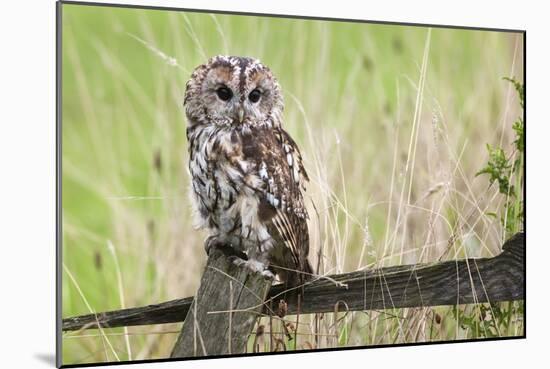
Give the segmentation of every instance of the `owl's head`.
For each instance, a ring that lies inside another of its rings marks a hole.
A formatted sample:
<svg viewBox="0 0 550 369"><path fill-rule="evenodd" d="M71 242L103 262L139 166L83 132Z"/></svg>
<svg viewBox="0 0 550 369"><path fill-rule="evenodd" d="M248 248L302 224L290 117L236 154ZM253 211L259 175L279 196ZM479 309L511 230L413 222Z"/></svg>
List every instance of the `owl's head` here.
<svg viewBox="0 0 550 369"><path fill-rule="evenodd" d="M266 122L278 124L284 105L278 82L269 69L258 60L250 57L228 56L219 55L209 59L207 63L199 66L195 69L186 85L186 89L184 103L189 124L221 124L225 125L258 124Z"/></svg>

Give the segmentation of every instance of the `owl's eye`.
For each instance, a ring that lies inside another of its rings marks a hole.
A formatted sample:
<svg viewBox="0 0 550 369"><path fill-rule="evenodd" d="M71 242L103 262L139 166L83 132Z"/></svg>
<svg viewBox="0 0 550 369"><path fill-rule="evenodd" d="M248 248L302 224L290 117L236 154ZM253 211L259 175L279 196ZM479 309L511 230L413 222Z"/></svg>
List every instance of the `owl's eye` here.
<svg viewBox="0 0 550 369"><path fill-rule="evenodd" d="M254 103L258 102L261 96L261 92L257 89L254 89L249 95L249 100Z"/></svg>
<svg viewBox="0 0 550 369"><path fill-rule="evenodd" d="M232 91L229 88L225 87L221 87L216 90L217 95L221 100L226 101L230 99L233 95Z"/></svg>

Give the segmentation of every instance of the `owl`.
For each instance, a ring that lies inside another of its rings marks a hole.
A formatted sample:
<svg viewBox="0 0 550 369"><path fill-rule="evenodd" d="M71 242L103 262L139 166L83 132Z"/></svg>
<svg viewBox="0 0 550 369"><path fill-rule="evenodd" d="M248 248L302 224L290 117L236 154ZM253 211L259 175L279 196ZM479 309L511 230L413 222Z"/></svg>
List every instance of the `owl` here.
<svg viewBox="0 0 550 369"><path fill-rule="evenodd" d="M282 127L283 99L279 84L269 68L253 57L221 56L213 57L195 69L186 85L184 104L188 124L187 129L191 183L190 189L197 227L206 229L209 235L204 243L207 254L213 247L229 247L232 252L229 256L234 263L270 278L277 278L294 286L304 282L313 274L308 260L309 238L307 222L308 216L304 203L303 192L308 179L297 144Z"/></svg>

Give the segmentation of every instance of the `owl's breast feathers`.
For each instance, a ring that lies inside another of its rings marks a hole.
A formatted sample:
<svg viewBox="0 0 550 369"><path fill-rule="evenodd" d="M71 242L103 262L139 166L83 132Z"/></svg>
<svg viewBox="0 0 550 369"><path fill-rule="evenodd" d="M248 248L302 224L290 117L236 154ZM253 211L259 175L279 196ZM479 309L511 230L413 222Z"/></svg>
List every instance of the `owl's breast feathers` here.
<svg viewBox="0 0 550 369"><path fill-rule="evenodd" d="M211 125L198 125L188 127L190 160L189 165L192 177L193 191L198 201L199 212L209 223L208 228L229 227L237 228L243 223L235 220L233 224L226 225L217 224L225 217L216 215L231 211L233 202L240 196L250 196L257 199L257 217L265 226L270 235L283 250L279 250L279 255L273 263L289 269L294 269L307 274L312 272L307 260L309 241L307 222L308 215L304 203L302 192L305 188L305 182L309 180L302 162L302 158L296 143L282 128L265 126L249 126L244 129Z"/></svg>

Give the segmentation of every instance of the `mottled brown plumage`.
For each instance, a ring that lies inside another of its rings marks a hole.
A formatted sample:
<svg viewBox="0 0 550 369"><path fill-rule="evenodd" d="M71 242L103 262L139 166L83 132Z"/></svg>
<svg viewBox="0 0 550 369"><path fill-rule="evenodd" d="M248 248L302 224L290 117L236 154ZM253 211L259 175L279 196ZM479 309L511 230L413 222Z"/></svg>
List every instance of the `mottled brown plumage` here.
<svg viewBox="0 0 550 369"><path fill-rule="evenodd" d="M283 280L293 284L304 282L312 273L308 260L309 240L307 221L308 217L302 193L308 180L300 152L295 142L281 126L282 121L283 101L278 82L267 67L255 59L245 57L217 56L210 59L207 63L196 68L187 84L184 103L188 122L187 134L189 143L189 168L192 179L191 195L196 212L197 227L208 229L210 235L204 244L207 250L214 246L230 246L238 256L233 256L234 262L271 277L275 273Z"/></svg>

